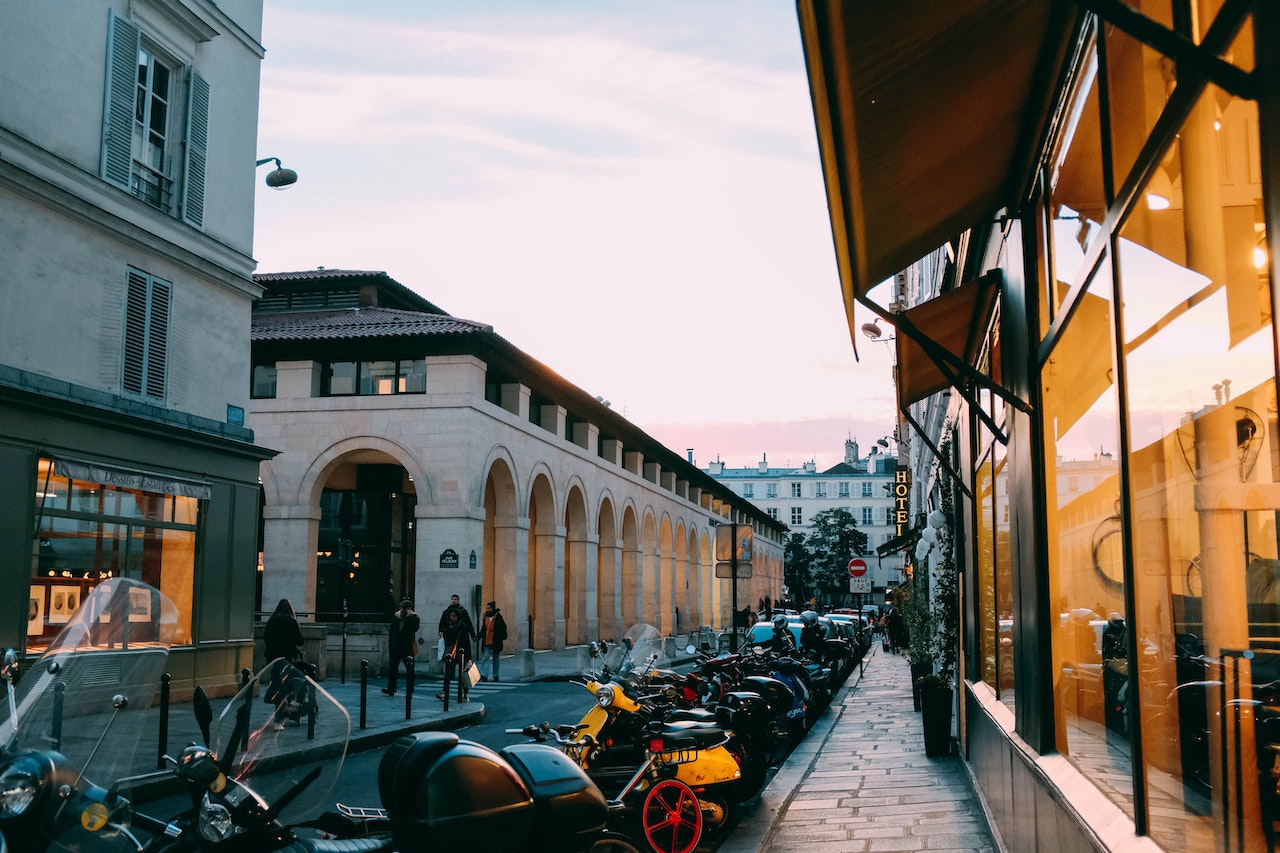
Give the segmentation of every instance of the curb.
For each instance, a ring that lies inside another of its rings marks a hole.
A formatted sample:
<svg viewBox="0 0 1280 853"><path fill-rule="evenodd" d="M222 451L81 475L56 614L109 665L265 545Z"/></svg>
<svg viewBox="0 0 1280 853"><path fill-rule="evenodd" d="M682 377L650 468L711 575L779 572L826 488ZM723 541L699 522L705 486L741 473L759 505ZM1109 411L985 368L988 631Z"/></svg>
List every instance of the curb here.
<svg viewBox="0 0 1280 853"><path fill-rule="evenodd" d="M485 717L486 709L482 703L475 708L436 719L405 722L401 725L362 730L354 729L347 743L346 756L384 747L404 735L427 731L451 730L478 723ZM306 743L295 749L260 760L255 771L269 773L300 765L334 758L341 753L340 745L334 741L325 742L315 741ZM131 802L143 803L181 794L188 786L169 770L159 770L135 777L131 786L133 793Z"/></svg>

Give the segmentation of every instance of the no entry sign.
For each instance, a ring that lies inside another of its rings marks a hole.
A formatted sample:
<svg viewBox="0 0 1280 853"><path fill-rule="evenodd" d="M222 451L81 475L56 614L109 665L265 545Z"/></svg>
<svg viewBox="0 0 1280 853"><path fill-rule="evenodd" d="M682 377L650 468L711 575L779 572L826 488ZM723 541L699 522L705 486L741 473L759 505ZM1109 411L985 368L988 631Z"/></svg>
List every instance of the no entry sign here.
<svg viewBox="0 0 1280 853"><path fill-rule="evenodd" d="M848 567L850 577L857 578L862 577L867 573L868 567L866 562L858 557L850 560Z"/></svg>

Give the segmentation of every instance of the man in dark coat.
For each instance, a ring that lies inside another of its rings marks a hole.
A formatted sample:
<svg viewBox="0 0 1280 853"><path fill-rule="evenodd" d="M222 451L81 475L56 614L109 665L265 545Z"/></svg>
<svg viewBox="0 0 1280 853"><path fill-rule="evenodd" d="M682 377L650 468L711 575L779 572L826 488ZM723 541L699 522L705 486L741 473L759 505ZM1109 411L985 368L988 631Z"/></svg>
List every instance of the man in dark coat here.
<svg viewBox="0 0 1280 853"><path fill-rule="evenodd" d="M459 610L447 610L446 615L447 623L443 632L445 644L444 662L445 672L445 684L456 678L457 682L457 702L467 703L470 684L467 678L467 665L472 660L471 643L476 639L469 621L464 622ZM437 694L437 698L443 700L444 692Z"/></svg>
<svg viewBox="0 0 1280 853"><path fill-rule="evenodd" d="M494 601L489 601L483 615L480 639L484 655L481 664L482 680L486 681L491 680L488 671L492 671L492 681L498 682L500 657L504 642L507 637L507 626L499 608Z"/></svg>
<svg viewBox="0 0 1280 853"><path fill-rule="evenodd" d="M406 681L412 686L412 673L415 639L420 627L420 619L412 608L412 602L407 598L400 602L398 609L391 618L389 630L389 644L390 672L388 686L381 691L388 695L395 695L399 669L402 664L406 667Z"/></svg>

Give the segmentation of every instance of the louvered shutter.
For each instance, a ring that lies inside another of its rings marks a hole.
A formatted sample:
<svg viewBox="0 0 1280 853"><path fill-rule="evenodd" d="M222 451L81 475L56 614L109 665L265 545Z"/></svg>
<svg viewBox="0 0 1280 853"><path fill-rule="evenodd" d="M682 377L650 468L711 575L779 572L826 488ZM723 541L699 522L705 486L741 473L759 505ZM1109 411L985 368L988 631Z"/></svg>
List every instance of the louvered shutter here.
<svg viewBox="0 0 1280 853"><path fill-rule="evenodd" d="M122 387L125 392L139 395L143 393L147 337L147 302L148 280L147 276L129 269L126 294L122 377Z"/></svg>
<svg viewBox="0 0 1280 853"><path fill-rule="evenodd" d="M110 12L106 58L106 84L103 121L101 165L101 178L129 192L132 172L132 134L135 110L140 42L140 28Z"/></svg>
<svg viewBox="0 0 1280 853"><path fill-rule="evenodd" d="M202 228L206 172L206 156L208 141L210 85L193 67L189 72L182 195L182 216L187 223L198 228Z"/></svg>
<svg viewBox="0 0 1280 853"><path fill-rule="evenodd" d="M150 292L149 309L149 321L146 363L146 396L159 400L166 396L167 352L168 347L170 316L171 286L166 282L153 278Z"/></svg>

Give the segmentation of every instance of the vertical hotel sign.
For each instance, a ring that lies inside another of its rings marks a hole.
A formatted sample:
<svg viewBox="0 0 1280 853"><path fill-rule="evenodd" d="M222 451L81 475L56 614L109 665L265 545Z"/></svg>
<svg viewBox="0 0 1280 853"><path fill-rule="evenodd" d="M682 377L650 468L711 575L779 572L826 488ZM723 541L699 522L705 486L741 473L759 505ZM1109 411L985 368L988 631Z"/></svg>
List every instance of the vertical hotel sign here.
<svg viewBox="0 0 1280 853"><path fill-rule="evenodd" d="M910 521L909 503L910 487L910 469L901 465L895 465L893 487L892 492L894 504L893 515L893 521L895 529L895 536L901 536L907 532Z"/></svg>

